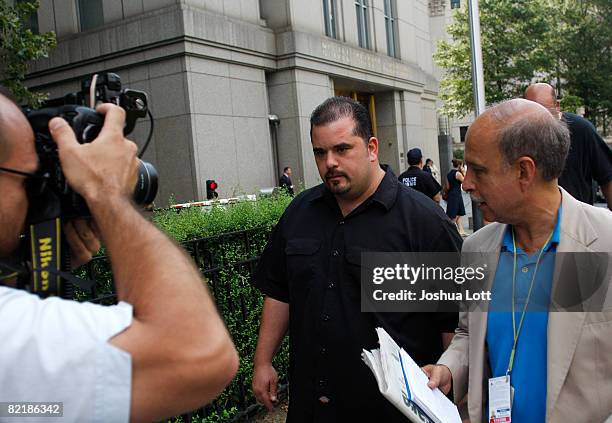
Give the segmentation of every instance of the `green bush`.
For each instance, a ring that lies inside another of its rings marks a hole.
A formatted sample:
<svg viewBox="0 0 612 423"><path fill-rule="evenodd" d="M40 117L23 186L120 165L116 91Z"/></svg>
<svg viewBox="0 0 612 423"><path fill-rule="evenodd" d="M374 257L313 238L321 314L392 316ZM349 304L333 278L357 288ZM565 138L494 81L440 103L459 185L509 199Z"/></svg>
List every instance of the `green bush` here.
<svg viewBox="0 0 612 423"><path fill-rule="evenodd" d="M255 402L251 389L253 358L257 340L263 296L250 282L258 258L266 244L272 229L292 199L288 194L281 192L275 195L260 198L256 201L246 201L225 206L217 205L207 209L199 207L183 209L179 212L169 209L155 211L152 220L163 231L180 243L194 259L206 279L219 311L233 339L240 356L240 365L237 376L224 392L206 409L206 418L200 410L190 418L191 422L217 423L229 421ZM96 259L78 273L82 277L88 277L96 280L97 296L113 293L112 274L109 263L103 256ZM289 360L287 339L273 361L281 381L285 382ZM81 290L75 295L81 300L92 300ZM183 422L183 418L179 416L167 422Z"/></svg>
<svg viewBox="0 0 612 423"><path fill-rule="evenodd" d="M185 242L186 248L202 271L209 269L219 269L204 273L219 310L233 339L241 359L237 376L227 389L222 393L212 405L213 412L200 421L208 423L227 421L255 401L251 391L254 352L256 347L263 296L251 283L251 274L256 263L253 259L260 255L267 242L270 232L293 197L282 192L277 195L261 198L256 201L247 201L225 206L218 205L209 209L195 208L182 209L181 213L171 210L156 211L153 220L156 225L179 242ZM288 365L288 344L286 340L275 359L275 365L282 380L286 380ZM231 233L248 230L249 246L245 245L243 233ZM207 238L195 244L187 241ZM240 403L240 397L246 397L246 403Z"/></svg>
<svg viewBox="0 0 612 423"><path fill-rule="evenodd" d="M159 210L154 213L153 221L161 229L179 242L236 231L274 225L282 214L292 198L283 191L272 196L262 197L255 201L245 201L229 205L216 205L209 208L194 207L183 209L178 214L175 210L169 209Z"/></svg>

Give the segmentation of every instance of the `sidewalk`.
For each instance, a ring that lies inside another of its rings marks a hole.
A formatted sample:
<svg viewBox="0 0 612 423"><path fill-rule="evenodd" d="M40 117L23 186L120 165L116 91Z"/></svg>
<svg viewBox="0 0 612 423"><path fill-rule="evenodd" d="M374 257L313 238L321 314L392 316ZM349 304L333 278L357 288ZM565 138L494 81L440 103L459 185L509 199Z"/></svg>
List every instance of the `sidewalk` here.
<svg viewBox="0 0 612 423"><path fill-rule="evenodd" d="M286 419L287 419L288 401L289 400L285 399L273 410L270 412L264 411L263 414L256 416L248 422L250 423L285 423Z"/></svg>

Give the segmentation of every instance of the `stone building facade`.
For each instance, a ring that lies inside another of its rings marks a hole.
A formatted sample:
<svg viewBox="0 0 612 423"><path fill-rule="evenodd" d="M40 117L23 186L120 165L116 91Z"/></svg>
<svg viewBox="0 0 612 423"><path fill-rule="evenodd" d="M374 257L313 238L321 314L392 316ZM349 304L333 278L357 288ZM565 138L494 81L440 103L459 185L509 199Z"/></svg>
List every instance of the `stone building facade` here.
<svg viewBox="0 0 612 423"><path fill-rule="evenodd" d="M160 172L159 204L164 205L171 194L180 202L205 198L207 178L217 180L221 197L253 192L275 185L284 165L293 167L294 179L308 187L320 183L309 140L309 116L315 106L333 94L352 96L369 108L381 146L380 159L398 173L406 168L405 154L411 147L420 147L426 156L438 161L437 81L432 60L434 26L440 21L430 15L428 0L41 0L37 18L38 31L56 31L59 44L49 57L33 64L27 83L56 97L79 89L81 80L96 72L113 71L121 76L124 87L147 91L155 123L154 137L144 159L154 163ZM130 137L142 145L148 130L148 122L142 120Z"/></svg>

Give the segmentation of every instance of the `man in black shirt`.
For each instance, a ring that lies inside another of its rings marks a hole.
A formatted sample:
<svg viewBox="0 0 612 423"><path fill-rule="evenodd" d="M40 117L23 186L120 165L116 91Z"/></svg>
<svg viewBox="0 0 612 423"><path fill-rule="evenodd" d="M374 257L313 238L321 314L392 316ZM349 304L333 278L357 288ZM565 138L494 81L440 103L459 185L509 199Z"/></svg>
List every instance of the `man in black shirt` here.
<svg viewBox="0 0 612 423"><path fill-rule="evenodd" d="M378 163L378 140L371 135L371 126L367 110L357 102L344 97L334 97L321 104L311 115L311 138L315 159L323 184L302 192L288 207L275 229L258 265L254 283L266 294L263 308L258 343L254 361L253 390L256 397L270 409L276 400L277 374L271 362L286 332L290 329L290 392L288 422L382 421L386 422L405 421L405 417L383 398L370 371L360 358L362 348L377 348L376 327L382 327L421 365L439 356L451 338L457 323L457 313L361 313L360 308L360 289L361 253L367 251L443 251L460 251L461 240L454 225L434 203L398 182L392 172Z"/></svg>
<svg viewBox="0 0 612 423"><path fill-rule="evenodd" d="M587 120L577 115L560 111L560 105L556 98L555 90L551 85L544 83L537 83L529 86L524 93L524 98L538 103L547 108L553 115L566 122L570 131L571 142L569 152L563 172L559 179L559 185L568 191L572 196L581 201L593 205L593 196L592 179L597 180L607 201L608 206L612 211L612 152L599 135L593 125Z"/></svg>
<svg viewBox="0 0 612 423"><path fill-rule="evenodd" d="M407 156L409 168L398 177L398 180L405 185L416 190L421 192L439 204L441 197L440 195L441 187L431 174L422 170L423 164L422 153L419 148L414 148L409 150Z"/></svg>

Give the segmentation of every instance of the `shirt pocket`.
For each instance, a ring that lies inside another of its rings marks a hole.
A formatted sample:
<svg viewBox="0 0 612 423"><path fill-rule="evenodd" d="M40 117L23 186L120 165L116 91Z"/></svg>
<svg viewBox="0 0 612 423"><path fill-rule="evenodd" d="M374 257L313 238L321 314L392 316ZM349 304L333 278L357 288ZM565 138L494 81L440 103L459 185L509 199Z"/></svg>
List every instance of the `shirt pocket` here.
<svg viewBox="0 0 612 423"><path fill-rule="evenodd" d="M320 249L322 241L314 239L292 239L287 242L285 249L287 268L287 274L290 285L290 289L293 290L300 286L307 286L314 279L315 275L316 256Z"/></svg>
<svg viewBox="0 0 612 423"><path fill-rule="evenodd" d="M347 249L345 256L345 267L343 288L345 289L347 295L351 298L359 300L361 296L361 277L362 267L361 256L364 251L362 248L352 247Z"/></svg>

